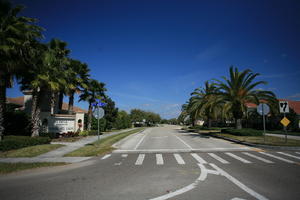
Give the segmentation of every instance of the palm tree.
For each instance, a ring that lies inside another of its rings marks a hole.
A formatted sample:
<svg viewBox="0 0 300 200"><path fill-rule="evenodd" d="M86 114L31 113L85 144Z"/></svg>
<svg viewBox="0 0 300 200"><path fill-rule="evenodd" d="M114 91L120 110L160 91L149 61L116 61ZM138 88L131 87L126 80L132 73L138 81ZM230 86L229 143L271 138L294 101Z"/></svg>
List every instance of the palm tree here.
<svg viewBox="0 0 300 200"><path fill-rule="evenodd" d="M224 81L216 80L215 85L219 87L220 93L219 91L218 96L225 102L224 106L227 110L231 112L235 120L237 130L242 128L241 118L242 119L247 110L246 103L253 103L257 104L261 101L265 101L269 104L276 101L276 97L274 93L270 91L256 90L255 91L255 87L261 84L266 84L266 82L264 81L253 82L255 78L260 74L258 73L253 73L251 70L247 69L243 71L239 72L238 69L231 66L229 71L230 71L230 78L222 77Z"/></svg>
<svg viewBox="0 0 300 200"><path fill-rule="evenodd" d="M87 65L88 64L82 63L80 61L72 59L70 59L69 63L66 70L69 71L69 76L67 77L67 81L68 85L66 89L67 91L65 92L69 95L68 113L71 114L73 113L74 97L75 92L78 92L84 89L85 88L87 88L89 77L90 76L89 73L90 70Z"/></svg>
<svg viewBox="0 0 300 200"><path fill-rule="evenodd" d="M206 81L205 83L205 87L203 88L199 88L195 89L193 93L191 93L192 96L190 100L189 109L193 114L195 119L199 118L200 117L204 117L206 118L208 127L211 127L212 119L217 118L218 115L222 109L221 107L220 97L219 99L217 95L218 91L218 88L213 84Z"/></svg>
<svg viewBox="0 0 300 200"><path fill-rule="evenodd" d="M19 13L23 10L24 6L18 6L14 7L7 1L0 1L0 63L0 129L0 140L1 140L4 130L3 124L4 120L5 107L6 99L6 88L11 87L13 78L19 76L24 68L23 58L24 48L30 44L32 40L39 39L43 36L41 34L42 28L35 25L36 20L35 19L22 16L19 16Z"/></svg>
<svg viewBox="0 0 300 200"><path fill-rule="evenodd" d="M87 88L85 88L79 98L81 99L78 101L86 101L89 103L88 114L88 120L87 125L88 123L87 129L90 130L91 130L92 117L92 104L98 100L99 99L105 98L105 90L106 92L105 84L96 80L92 79L88 82Z"/></svg>

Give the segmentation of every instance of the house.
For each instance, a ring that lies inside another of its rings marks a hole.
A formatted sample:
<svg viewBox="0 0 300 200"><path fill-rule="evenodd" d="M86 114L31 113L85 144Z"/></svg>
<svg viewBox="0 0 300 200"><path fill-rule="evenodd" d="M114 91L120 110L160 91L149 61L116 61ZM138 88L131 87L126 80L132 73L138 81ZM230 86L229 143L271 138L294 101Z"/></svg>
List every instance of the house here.
<svg viewBox="0 0 300 200"><path fill-rule="evenodd" d="M84 116L88 111L76 106L73 107L73 113L71 114L68 113L68 104L59 100L59 95L57 95L55 103L54 110L50 105L50 94L47 94L42 97L41 102L40 126L42 132L52 132L56 133L73 132L82 131L84 128ZM24 96L12 98L7 98L7 103L15 106L17 110L22 110L31 115L32 96L31 91L23 91Z"/></svg>

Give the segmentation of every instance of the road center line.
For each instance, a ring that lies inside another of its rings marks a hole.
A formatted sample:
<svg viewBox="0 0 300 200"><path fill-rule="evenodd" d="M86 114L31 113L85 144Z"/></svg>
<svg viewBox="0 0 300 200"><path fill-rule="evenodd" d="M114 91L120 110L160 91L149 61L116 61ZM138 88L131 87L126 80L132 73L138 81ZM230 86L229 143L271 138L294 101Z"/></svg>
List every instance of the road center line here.
<svg viewBox="0 0 300 200"><path fill-rule="evenodd" d="M177 138L190 149L194 149L184 141L179 137L175 135L173 135Z"/></svg>
<svg viewBox="0 0 300 200"><path fill-rule="evenodd" d="M146 133L137 144L134 149L135 151L137 149L147 135Z"/></svg>
<svg viewBox="0 0 300 200"><path fill-rule="evenodd" d="M215 165L216 164L210 163L210 165L222 175L224 176L236 185L249 194L259 200L268 200L267 198L259 194L242 183L235 178L230 175Z"/></svg>

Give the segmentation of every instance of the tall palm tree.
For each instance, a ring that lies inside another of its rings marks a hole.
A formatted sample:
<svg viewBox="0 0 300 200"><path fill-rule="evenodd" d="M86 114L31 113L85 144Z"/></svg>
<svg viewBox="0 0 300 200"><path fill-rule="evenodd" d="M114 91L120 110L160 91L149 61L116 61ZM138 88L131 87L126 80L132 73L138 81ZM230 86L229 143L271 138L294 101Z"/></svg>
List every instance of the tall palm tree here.
<svg viewBox="0 0 300 200"><path fill-rule="evenodd" d="M251 70L247 69L243 71L239 72L238 69L231 66L229 70L230 74L229 78L223 77L223 81L217 79L215 85L218 86L220 91L218 95L225 103L224 105L228 111L230 111L235 120L236 126L237 129L241 129L242 125L241 121L247 110L246 103L252 103L259 104L260 101L264 101L270 104L273 102L277 101L274 93L270 91L256 90L255 91L255 87L262 84L266 84L266 81L260 81L254 82L254 80L260 73L253 73Z"/></svg>
<svg viewBox="0 0 300 200"><path fill-rule="evenodd" d="M217 116L220 112L222 108L221 107L220 97L219 99L217 95L219 89L213 83L209 83L207 80L205 83L205 87L203 88L199 88L195 89L193 93L191 93L192 96L190 100L190 106L189 104L190 111L194 114L194 118L196 119L200 117L204 117L207 121L208 128L209 127L211 127L212 119L217 118Z"/></svg>
<svg viewBox="0 0 300 200"><path fill-rule="evenodd" d="M87 125L88 123L87 129L90 130L91 130L92 117L92 104L98 100L99 99L105 98L105 90L106 92L105 84L96 80L92 79L88 82L87 88L85 88L79 98L81 99L78 101L86 101L89 103L88 114L88 120Z"/></svg>
<svg viewBox="0 0 300 200"><path fill-rule="evenodd" d="M71 114L73 113L74 98L74 94L82 90L88 86L89 74L90 69L88 68L87 64L83 63L80 62L80 61L72 59L70 59L69 63L67 66L66 70L69 71L69 75L67 78L67 82L68 84L66 90L67 95L69 96L68 113Z"/></svg>
<svg viewBox="0 0 300 200"><path fill-rule="evenodd" d="M11 87L13 78L19 76L22 71L23 66L23 49L30 44L32 40L39 39L42 37L41 30L42 32L42 28L33 24L37 21L35 19L22 16L19 16L19 13L23 10L24 6L18 6L14 7L7 1L1 1L0 2L0 64L0 140L1 140L4 130L3 124L4 120L5 107L6 99L6 88Z"/></svg>

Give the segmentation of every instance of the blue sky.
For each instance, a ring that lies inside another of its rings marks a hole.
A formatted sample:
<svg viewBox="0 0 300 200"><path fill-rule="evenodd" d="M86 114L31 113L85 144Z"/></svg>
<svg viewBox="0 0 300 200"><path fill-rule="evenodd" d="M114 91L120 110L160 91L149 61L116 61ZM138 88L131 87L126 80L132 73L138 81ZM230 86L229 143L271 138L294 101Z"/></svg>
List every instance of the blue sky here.
<svg viewBox="0 0 300 200"><path fill-rule="evenodd" d="M241 69L249 68L262 74L258 80L266 80L269 83L258 88L272 90L280 98L286 98L300 100L300 20L300 1L252 0L203 1L175 0L139 0L135 1L123 0L59 0L15 0L11 2L25 4L27 7L22 14L39 19L39 25L45 28L45 43L52 38L58 38L67 42L71 51L71 57L87 63L91 69L92 77L105 83L109 94L116 103L119 108L128 111L133 108L139 108L156 112L165 118L177 117L180 112L180 107L188 99L190 94L194 89L203 85L204 81L228 75L229 66L233 65ZM12 97L21 96L18 86L8 90L8 96ZM75 103L81 107L87 108L86 102Z"/></svg>

